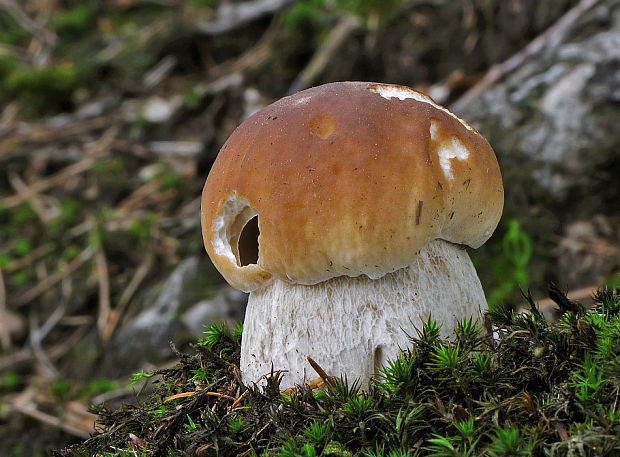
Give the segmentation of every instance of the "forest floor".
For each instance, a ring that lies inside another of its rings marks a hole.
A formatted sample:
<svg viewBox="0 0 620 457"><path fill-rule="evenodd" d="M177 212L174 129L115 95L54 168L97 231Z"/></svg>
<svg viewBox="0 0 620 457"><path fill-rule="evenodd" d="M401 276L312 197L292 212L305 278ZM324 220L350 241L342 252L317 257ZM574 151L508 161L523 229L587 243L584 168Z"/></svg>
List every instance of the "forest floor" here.
<svg viewBox="0 0 620 457"><path fill-rule="evenodd" d="M549 27L558 27L596 1L472 0L466 2L403 0L386 1L256 0L243 3L212 0L115 0L93 1L1 0L0 5L0 456L39 456L90 436L95 418L89 404L106 400L114 404L137 396L127 379L100 372L101 360L111 349L110 343L137 301L160 285L179 262L191 256L205 256L200 231L200 194L206 175L222 144L243 119L267 104L290 93L328 81L363 80L400 83L424 91L443 104L463 104L527 59L528 44L545 39ZM549 280L558 278L547 258L528 285L541 297ZM487 291L506 289L499 276L483 271L481 277ZM514 306L523 301L517 286L511 283L503 299ZM215 292L223 280L213 272L207 284ZM578 288L577 295L588 300L594 287ZM141 367L128 366L118 372L141 372Z"/></svg>

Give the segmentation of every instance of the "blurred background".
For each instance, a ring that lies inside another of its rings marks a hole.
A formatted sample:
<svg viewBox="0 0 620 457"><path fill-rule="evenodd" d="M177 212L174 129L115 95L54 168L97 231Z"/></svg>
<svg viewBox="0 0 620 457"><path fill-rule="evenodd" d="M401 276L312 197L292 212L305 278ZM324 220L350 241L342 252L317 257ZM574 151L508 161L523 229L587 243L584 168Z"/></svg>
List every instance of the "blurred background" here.
<svg viewBox="0 0 620 457"><path fill-rule="evenodd" d="M200 233L200 192L217 151L239 123L262 107L290 93L329 81L358 80L404 84L423 91L474 125L493 145L503 172L506 194L504 217L490 242L471 254L490 302L523 303L520 289L531 291L551 319L553 310L544 299L550 281L583 301L600 285L620 286L620 121L620 1L614 0L189 0L0 0L0 456L40 456L88 436L94 421L88 405L103 402L113 406L136 398L139 387L129 385L130 375L175 362L171 341L181 351L200 336L204 325L214 321L235 322L243 318L246 296L225 285L205 254Z"/></svg>

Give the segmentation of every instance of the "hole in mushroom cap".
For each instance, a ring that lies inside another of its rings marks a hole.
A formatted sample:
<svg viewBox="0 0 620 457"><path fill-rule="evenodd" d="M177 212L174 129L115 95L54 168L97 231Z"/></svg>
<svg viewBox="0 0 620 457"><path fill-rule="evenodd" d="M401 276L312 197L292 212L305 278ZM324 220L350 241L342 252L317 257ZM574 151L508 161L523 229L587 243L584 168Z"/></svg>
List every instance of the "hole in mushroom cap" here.
<svg viewBox="0 0 620 457"><path fill-rule="evenodd" d="M242 267L258 263L259 255L259 239L258 214L256 210L250 206L249 202L233 193L227 197L214 219L212 224L213 234L213 246L215 253L226 258L238 267Z"/></svg>
<svg viewBox="0 0 620 457"><path fill-rule="evenodd" d="M254 216L243 228L239 237L238 246L240 266L246 266L252 264L256 264L258 260L259 250L258 240L260 233L258 225L258 216Z"/></svg>

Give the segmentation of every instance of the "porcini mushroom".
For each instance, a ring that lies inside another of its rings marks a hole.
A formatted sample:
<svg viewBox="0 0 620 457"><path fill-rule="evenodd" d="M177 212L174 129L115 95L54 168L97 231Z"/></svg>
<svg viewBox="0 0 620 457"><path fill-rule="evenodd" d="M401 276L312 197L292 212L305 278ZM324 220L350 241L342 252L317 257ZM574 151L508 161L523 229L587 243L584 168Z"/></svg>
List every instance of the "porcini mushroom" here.
<svg viewBox="0 0 620 457"><path fill-rule="evenodd" d="M271 104L242 123L223 146L209 174L202 195L202 228L205 247L215 266L232 286L250 293L243 332L240 368L244 382L250 384L272 370L287 370L280 387L289 387L316 377L306 359L310 355L329 375L359 378L364 386L380 365L408 346L408 336L430 315L441 323L444 336L451 333L458 317L477 316L487 307L483 289L464 246L479 247L489 238L499 222L503 205L503 185L494 150L474 128L425 95L403 86L358 82L341 82L311 88Z"/></svg>

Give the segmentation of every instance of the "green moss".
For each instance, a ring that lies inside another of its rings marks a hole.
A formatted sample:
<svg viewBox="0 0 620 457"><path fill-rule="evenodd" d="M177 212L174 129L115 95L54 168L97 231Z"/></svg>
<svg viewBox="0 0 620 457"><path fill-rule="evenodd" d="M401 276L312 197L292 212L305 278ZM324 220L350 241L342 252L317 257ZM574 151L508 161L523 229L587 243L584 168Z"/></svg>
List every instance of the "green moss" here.
<svg viewBox="0 0 620 457"><path fill-rule="evenodd" d="M59 215L49 223L49 232L54 235L60 234L64 230L77 223L79 215L82 209L79 200L71 198L63 198L60 200Z"/></svg>
<svg viewBox="0 0 620 457"><path fill-rule="evenodd" d="M381 369L369 390L362 391L358 383L339 378L328 383L327 390L314 392L305 385L288 394L280 393L278 375L268 378L264 388L241 386L238 375L239 342L225 325L213 325L208 329L205 343L197 346L195 356L181 354L178 366L154 373L162 379L157 390L142 406L121 408L117 413L99 408L100 423L107 431L77 446L55 454L65 456L100 450L113 445L120 448L130 430L149 444L150 455L165 456L171 450L178 456L194 455L199 447L205 455L326 456L539 456L571 456L570 443L579 443L584 456L616 456L620 434L620 411L616 396L620 386L620 290L604 289L595 295L596 307L591 311L570 311L557 323L548 323L533 305L529 314L516 314L508 306L494 305L486 316L495 329L488 335L470 319L463 319L451 341L439 339L437 324L430 318L411 340L411 347ZM162 399L182 391L189 395L162 403ZM196 376L201 370L213 375L197 384Z"/></svg>
<svg viewBox="0 0 620 457"><path fill-rule="evenodd" d="M69 400L72 394L73 386L72 382L69 380L57 380L52 385L52 392L54 396L57 400L62 402Z"/></svg>
<svg viewBox="0 0 620 457"><path fill-rule="evenodd" d="M0 10L0 43L4 43L12 45L19 45L25 43L30 37L29 33L18 25L12 16L3 10Z"/></svg>
<svg viewBox="0 0 620 457"><path fill-rule="evenodd" d="M38 68L22 65L17 66L6 72L1 83L4 90L18 100L23 110L30 115L38 115L52 112L56 109L68 109L72 104L71 95L78 85L79 73L77 68L72 62L66 61L51 66Z"/></svg>
<svg viewBox="0 0 620 457"><path fill-rule="evenodd" d="M119 384L115 381L107 378L92 378L87 381L86 384L79 393L79 397L85 398L89 398L94 396L100 394L111 391L117 388Z"/></svg>
<svg viewBox="0 0 620 457"><path fill-rule="evenodd" d="M21 384L21 378L19 374L13 371L7 371L0 376L0 391L7 390L13 390Z"/></svg>
<svg viewBox="0 0 620 457"><path fill-rule="evenodd" d="M91 30L95 25L97 11L95 5L91 3L82 3L70 9L56 11L52 17L51 21L52 27L62 38L78 38L83 34Z"/></svg>

